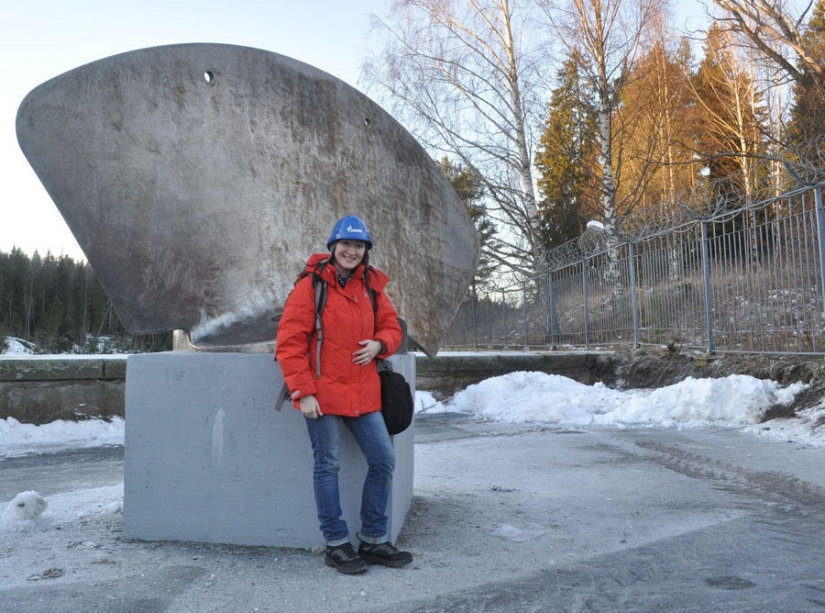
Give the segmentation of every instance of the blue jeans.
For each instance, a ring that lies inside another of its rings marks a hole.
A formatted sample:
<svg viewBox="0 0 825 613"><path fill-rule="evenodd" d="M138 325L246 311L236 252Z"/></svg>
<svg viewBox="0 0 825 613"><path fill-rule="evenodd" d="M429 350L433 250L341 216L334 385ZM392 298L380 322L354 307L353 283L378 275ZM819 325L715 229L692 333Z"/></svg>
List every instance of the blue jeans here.
<svg viewBox="0 0 825 613"><path fill-rule="evenodd" d="M325 415L315 419L306 419L314 457L313 481L316 504L321 530L328 545L339 545L349 541L349 532L346 523L342 518L339 489L339 480L341 433L341 423L345 424L353 435L366 458L368 469L363 487L360 517L362 524L360 534L374 542L381 542L387 539L387 523L386 508L391 488L395 462L395 453L381 413L374 412L355 417Z"/></svg>

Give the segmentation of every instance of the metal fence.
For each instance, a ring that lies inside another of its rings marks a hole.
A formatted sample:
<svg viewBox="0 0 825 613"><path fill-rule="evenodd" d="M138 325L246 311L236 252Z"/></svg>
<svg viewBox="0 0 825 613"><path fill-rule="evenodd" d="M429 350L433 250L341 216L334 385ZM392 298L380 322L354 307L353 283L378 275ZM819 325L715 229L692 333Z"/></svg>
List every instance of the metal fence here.
<svg viewBox="0 0 825 613"><path fill-rule="evenodd" d="M682 222L668 229L619 241L618 247L588 231L577 243L580 253L574 261L557 262L547 274L467 299L461 306L441 349L544 349L574 347L665 345L719 352L825 354L825 305L823 275L825 256L825 217L823 213L822 184L798 190L748 207Z"/></svg>

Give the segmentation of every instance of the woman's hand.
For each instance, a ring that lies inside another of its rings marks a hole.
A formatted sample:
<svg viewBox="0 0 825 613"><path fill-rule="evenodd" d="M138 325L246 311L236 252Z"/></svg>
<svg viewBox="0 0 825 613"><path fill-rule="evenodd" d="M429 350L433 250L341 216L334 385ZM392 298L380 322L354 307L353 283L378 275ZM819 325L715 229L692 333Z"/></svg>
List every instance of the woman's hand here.
<svg viewBox="0 0 825 613"><path fill-rule="evenodd" d="M314 395L308 395L300 398L299 400L300 410L305 417L311 419L316 419L323 415L318 402Z"/></svg>
<svg viewBox="0 0 825 613"><path fill-rule="evenodd" d="M364 366L369 363L379 355L383 349L383 345L380 341L369 339L358 342L362 348L354 352L353 362L360 366Z"/></svg>

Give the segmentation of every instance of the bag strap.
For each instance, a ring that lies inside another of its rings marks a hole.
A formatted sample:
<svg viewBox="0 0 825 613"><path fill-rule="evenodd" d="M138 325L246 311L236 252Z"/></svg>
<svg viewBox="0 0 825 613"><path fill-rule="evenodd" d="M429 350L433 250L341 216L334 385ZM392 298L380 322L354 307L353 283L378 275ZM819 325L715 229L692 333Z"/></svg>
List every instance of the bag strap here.
<svg viewBox="0 0 825 613"><path fill-rule="evenodd" d="M369 283L369 275L370 269L369 267L365 269L363 277L369 298L370 298L374 314L377 314L377 291L372 288Z"/></svg>
<svg viewBox="0 0 825 613"><path fill-rule="evenodd" d="M285 381L284 381L279 392L276 396L276 401L275 410L281 411L284 403L291 399L291 396L287 385Z"/></svg>
<svg viewBox="0 0 825 613"><path fill-rule="evenodd" d="M318 272L313 272L313 283L315 291L315 324L317 337L316 350L316 378L321 379L321 346L323 342L323 329L321 317L326 302L327 294L327 284L322 278Z"/></svg>

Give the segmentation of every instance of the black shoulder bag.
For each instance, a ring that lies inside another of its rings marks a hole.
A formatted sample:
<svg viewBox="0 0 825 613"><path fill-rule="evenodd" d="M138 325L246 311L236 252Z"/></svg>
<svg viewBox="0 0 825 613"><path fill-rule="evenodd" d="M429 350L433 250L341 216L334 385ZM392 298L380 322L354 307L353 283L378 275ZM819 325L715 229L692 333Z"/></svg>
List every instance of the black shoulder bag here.
<svg viewBox="0 0 825 613"><path fill-rule="evenodd" d="M392 370L392 365L388 360L378 359L378 372L381 383L381 397L382 413L389 435L399 434L408 428L412 422L414 410L414 402L410 387L403 375Z"/></svg>

